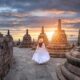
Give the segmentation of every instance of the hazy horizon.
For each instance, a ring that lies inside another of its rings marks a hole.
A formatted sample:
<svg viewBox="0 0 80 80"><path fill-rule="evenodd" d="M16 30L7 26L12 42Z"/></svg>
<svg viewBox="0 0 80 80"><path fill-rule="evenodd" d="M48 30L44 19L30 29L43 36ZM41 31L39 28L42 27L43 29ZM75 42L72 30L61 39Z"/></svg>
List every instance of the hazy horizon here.
<svg viewBox="0 0 80 80"><path fill-rule="evenodd" d="M5 35L7 34L7 30L9 29L10 31L10 33L13 37L15 41L20 40L18 39L22 40L24 35L26 34L26 29L30 30L29 31L30 36L31 34L32 39L33 39L37 40L39 35L41 32L41 30L42 26L39 28L23 28L23 27L19 29L10 28L2 29L0 29L0 32ZM80 29L68 28L63 28L61 29L65 30L66 36L67 34L67 39L70 41L72 41L75 40L73 41L77 40L78 36L78 30ZM53 36L54 38L55 32L57 30L57 26L56 28L48 28L44 27L45 32L50 42ZM73 35L73 33L74 33L74 34Z"/></svg>

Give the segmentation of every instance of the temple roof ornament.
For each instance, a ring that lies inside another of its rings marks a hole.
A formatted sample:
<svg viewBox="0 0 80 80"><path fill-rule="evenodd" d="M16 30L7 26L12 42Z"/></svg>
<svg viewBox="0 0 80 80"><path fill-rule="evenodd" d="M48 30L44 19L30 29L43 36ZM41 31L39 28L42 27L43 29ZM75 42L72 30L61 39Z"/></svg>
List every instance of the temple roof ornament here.
<svg viewBox="0 0 80 80"><path fill-rule="evenodd" d="M10 35L10 32L9 29L7 35Z"/></svg>
<svg viewBox="0 0 80 80"><path fill-rule="evenodd" d="M44 26L42 26L42 31L40 32L44 34Z"/></svg>
<svg viewBox="0 0 80 80"><path fill-rule="evenodd" d="M61 28L61 19L59 19L58 22L58 29L60 32Z"/></svg>
<svg viewBox="0 0 80 80"><path fill-rule="evenodd" d="M28 35L28 28L26 31L26 35Z"/></svg>

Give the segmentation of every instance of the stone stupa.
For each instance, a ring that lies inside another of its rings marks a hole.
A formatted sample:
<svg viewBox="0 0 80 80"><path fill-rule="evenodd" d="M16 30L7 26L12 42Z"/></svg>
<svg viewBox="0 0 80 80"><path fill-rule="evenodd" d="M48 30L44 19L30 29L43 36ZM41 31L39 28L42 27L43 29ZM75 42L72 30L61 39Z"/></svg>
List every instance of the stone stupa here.
<svg viewBox="0 0 80 80"><path fill-rule="evenodd" d="M56 57L65 57L65 52L66 52L70 49L70 45L69 45L67 40L67 36L64 30L62 30L61 25L61 19L59 19L58 22L58 26L56 31L55 32L54 36L52 38L51 45L52 43L51 48L50 50L49 48L49 51L51 55L51 56Z"/></svg>
<svg viewBox="0 0 80 80"><path fill-rule="evenodd" d="M56 32L55 30L55 34L52 38L52 42L53 46L67 46L68 44L67 37L64 30L62 30L61 25L61 19L59 19L58 22L58 26Z"/></svg>
<svg viewBox="0 0 80 80"><path fill-rule="evenodd" d="M42 25L42 29L40 35L38 36L38 40L41 38L43 38L43 40L46 46L48 45L48 39L46 34L44 30L44 27Z"/></svg>
<svg viewBox="0 0 80 80"><path fill-rule="evenodd" d="M20 45L20 48L31 48L32 46L32 40L30 35L28 31L28 30L27 28L26 33L23 37L23 39Z"/></svg>

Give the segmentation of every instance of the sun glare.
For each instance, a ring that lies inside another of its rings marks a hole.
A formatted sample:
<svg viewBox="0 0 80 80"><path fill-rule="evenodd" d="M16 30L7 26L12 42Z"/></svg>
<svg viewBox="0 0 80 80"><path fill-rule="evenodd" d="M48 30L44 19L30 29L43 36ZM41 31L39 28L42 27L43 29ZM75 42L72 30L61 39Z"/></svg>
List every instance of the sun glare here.
<svg viewBox="0 0 80 80"><path fill-rule="evenodd" d="M53 36L55 32L53 31L51 32L47 32L47 35L50 42L52 38L52 36Z"/></svg>

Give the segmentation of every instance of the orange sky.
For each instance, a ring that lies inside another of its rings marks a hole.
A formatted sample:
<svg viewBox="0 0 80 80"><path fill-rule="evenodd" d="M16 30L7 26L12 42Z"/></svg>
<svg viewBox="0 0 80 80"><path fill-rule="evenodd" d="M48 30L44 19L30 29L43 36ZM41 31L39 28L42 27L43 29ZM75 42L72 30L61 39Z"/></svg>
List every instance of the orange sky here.
<svg viewBox="0 0 80 80"><path fill-rule="evenodd" d="M29 29L29 33L31 36L33 40L33 37L36 41L37 40L39 33L40 35L41 29L42 26L23 26L21 27L12 27L14 28L10 27L6 28L2 28L1 27L0 32L2 32L5 36L7 32L7 29L9 29L11 33L12 37L13 35L14 40L18 40L18 39L22 40L23 37L26 32L27 27ZM74 24L72 23L77 22L79 22L80 20L78 19L73 19L75 20L70 19L66 20L68 19L62 19L62 29L64 29L67 35L68 39L73 39L71 40L76 39L77 39L78 33L79 28L76 28L76 26L74 27L71 26L73 25L66 25L65 23L69 24L70 23ZM54 37L55 31L57 28L58 24L58 20L51 21L51 24L49 20L49 22L47 21L46 23L46 20L43 22L47 24L43 24L45 29L45 32L49 40L49 42L52 38L53 35Z"/></svg>
<svg viewBox="0 0 80 80"><path fill-rule="evenodd" d="M18 39L22 40L23 37L26 32L26 28L20 27L22 28L16 29L10 29L11 31L10 30L12 37L13 35L14 40L18 40ZM78 34L78 29L72 28L61 28L64 29L67 35L68 39L72 39L77 38ZM29 29L29 33L31 36L33 40L33 37L36 41L38 37L38 35L39 35L41 31L41 27L39 28L27 28ZM47 29L45 26L45 32L49 40L49 42L52 38L52 36L54 36L56 28L51 27L47 27ZM0 30L0 32L1 32L5 35L7 32L7 30ZM73 35L73 33L74 33L74 34Z"/></svg>

